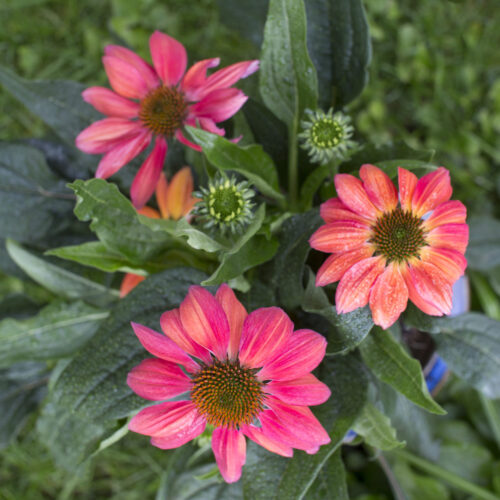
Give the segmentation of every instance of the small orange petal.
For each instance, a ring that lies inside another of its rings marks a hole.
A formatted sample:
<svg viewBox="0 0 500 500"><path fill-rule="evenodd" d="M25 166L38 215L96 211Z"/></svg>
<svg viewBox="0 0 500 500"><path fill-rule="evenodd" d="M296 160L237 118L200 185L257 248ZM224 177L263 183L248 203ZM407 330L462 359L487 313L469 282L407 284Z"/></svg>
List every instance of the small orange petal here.
<svg viewBox="0 0 500 500"><path fill-rule="evenodd" d="M189 203L193 189L193 180L190 168L185 166L174 175L170 182L166 199L167 208L171 218L176 219L176 220L182 217L185 213L185 208Z"/></svg>
<svg viewBox="0 0 500 500"><path fill-rule="evenodd" d="M120 288L120 298L125 297L129 293L141 282L145 280L145 277L143 276L130 273L127 273L122 281Z"/></svg>
<svg viewBox="0 0 500 500"><path fill-rule="evenodd" d="M156 188L156 200L161 214L161 218L165 219L169 219L169 213L167 205L168 187L167 181L164 173L162 172Z"/></svg>
<svg viewBox="0 0 500 500"><path fill-rule="evenodd" d="M150 218L157 219L161 218L160 213L155 209L148 206L145 206L139 210L138 209L138 213L142 215Z"/></svg>

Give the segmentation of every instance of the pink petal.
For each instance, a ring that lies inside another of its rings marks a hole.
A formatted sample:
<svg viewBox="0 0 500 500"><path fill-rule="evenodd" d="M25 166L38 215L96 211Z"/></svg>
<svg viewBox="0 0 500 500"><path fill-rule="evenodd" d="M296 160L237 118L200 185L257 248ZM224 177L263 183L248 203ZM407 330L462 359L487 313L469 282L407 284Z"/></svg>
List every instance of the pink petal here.
<svg viewBox="0 0 500 500"><path fill-rule="evenodd" d="M431 263L438 267L441 271L451 283L454 283L459 277L463 275L467 266L467 261L463 254L455 250L446 248L424 247L419 254L422 261Z"/></svg>
<svg viewBox="0 0 500 500"><path fill-rule="evenodd" d="M316 286L323 286L340 280L348 269L358 262L372 256L374 252L373 246L368 245L364 245L352 251L342 253L334 254L327 258L326 260L317 272L316 281Z"/></svg>
<svg viewBox="0 0 500 500"><path fill-rule="evenodd" d="M322 252L333 253L347 252L358 248L364 245L370 239L371 231L370 227L360 222L348 221L336 221L324 225L317 229L309 239L309 243L311 247Z"/></svg>
<svg viewBox="0 0 500 500"><path fill-rule="evenodd" d="M188 372L195 372L199 371L200 367L197 363L188 356L185 351L169 338L145 326L132 322L131 325L140 342L146 350L155 356L164 360L179 364L185 367Z"/></svg>
<svg viewBox="0 0 500 500"><path fill-rule="evenodd" d="M122 118L113 117L100 120L94 123L82 131L76 138L75 143L78 148L86 153L93 154L100 154L105 153L120 144L123 140L132 138L138 135L142 130L141 125L137 122Z"/></svg>
<svg viewBox="0 0 500 500"><path fill-rule="evenodd" d="M139 73L144 80L149 90L152 90L158 87L160 83L158 76L152 66L134 52L124 47L113 45L108 45L105 49L105 55L118 58L132 65Z"/></svg>
<svg viewBox="0 0 500 500"><path fill-rule="evenodd" d="M82 96L85 101L90 104L102 114L114 117L127 118L134 118L138 116L140 108L138 103L125 98L106 88L95 86L96 87L91 87L82 92Z"/></svg>
<svg viewBox="0 0 500 500"><path fill-rule="evenodd" d="M320 209L320 215L326 223L329 223L339 221L351 221L358 222L369 225L370 224L370 220L352 211L344 205L339 198L332 198L321 204Z"/></svg>
<svg viewBox="0 0 500 500"><path fill-rule="evenodd" d="M203 118L201 117L197 119L197 120L199 124L202 129L215 134L218 135L223 136L225 135L225 131L223 128L217 127L214 121L210 118Z"/></svg>
<svg viewBox="0 0 500 500"><path fill-rule="evenodd" d="M174 342L181 349L187 353L203 361L208 364L212 364L212 359L209 352L203 347L196 343L192 337L185 331L181 321L180 313L178 309L173 309L162 314L160 321L161 327L166 336Z"/></svg>
<svg viewBox="0 0 500 500"><path fill-rule="evenodd" d="M141 397L147 399L157 401L168 399L190 391L192 387L191 379L175 364L156 358L151 358L143 361L129 372L127 379L127 383L132 390Z"/></svg>
<svg viewBox="0 0 500 500"><path fill-rule="evenodd" d="M415 259L411 264L405 277L409 292L409 297L421 310L427 314L440 316L441 315L450 313L452 305L452 288L450 282L442 272L433 264Z"/></svg>
<svg viewBox="0 0 500 500"><path fill-rule="evenodd" d="M392 262L387 266L382 274L376 280L371 292L369 301L374 323L386 329L392 325L406 308L409 294L408 290L398 264Z"/></svg>
<svg viewBox="0 0 500 500"><path fill-rule="evenodd" d="M347 313L364 306L368 303L371 287L379 275L383 272L385 265L385 259L380 256L365 259L352 266L342 277L336 291L336 305L337 313Z"/></svg>
<svg viewBox="0 0 500 500"><path fill-rule="evenodd" d="M131 273L127 273L123 279L120 286L120 298L124 298L129 293L141 282L145 280L145 276L138 275Z"/></svg>
<svg viewBox="0 0 500 500"><path fill-rule="evenodd" d="M284 348L267 361L257 375L260 380L291 380L302 377L310 372L317 367L324 357L327 343L325 338L316 332L306 329L302 329L296 331L291 335Z"/></svg>
<svg viewBox="0 0 500 500"><path fill-rule="evenodd" d="M141 434L164 438L174 437L180 439L187 437L192 431L192 427L199 427L200 421L206 420L198 412L197 407L190 401L177 401L175 402L166 402L145 408L135 415L129 423L130 430ZM188 442L191 438L184 440Z"/></svg>
<svg viewBox="0 0 500 500"><path fill-rule="evenodd" d="M423 225L426 230L430 230L436 227L446 224L461 224L466 222L466 208L461 201L447 201L438 206L432 213L429 218L424 221Z"/></svg>
<svg viewBox="0 0 500 500"><path fill-rule="evenodd" d="M188 140L184 135L181 130L177 130L175 133L175 138L185 145L196 151L201 152L202 148L196 144Z"/></svg>
<svg viewBox="0 0 500 500"><path fill-rule="evenodd" d="M154 66L158 75L166 86L172 86L176 85L184 74L187 64L187 56L186 51L183 45L172 37L156 30L150 38L150 50Z"/></svg>
<svg viewBox="0 0 500 500"><path fill-rule="evenodd" d="M259 445L271 452L286 457L293 457L293 449L289 446L267 435L266 431L266 427L256 427L252 425L245 425L241 426L242 433Z"/></svg>
<svg viewBox="0 0 500 500"><path fill-rule="evenodd" d="M323 403L330 398L331 392L327 385L323 383L310 373L294 380L278 381L272 381L266 385L266 391L287 404L292 405L303 406L318 405Z"/></svg>
<svg viewBox="0 0 500 500"><path fill-rule="evenodd" d="M348 174L337 174L334 180L337 193L343 204L356 213L373 221L378 217L379 213L377 209L370 200L366 191L361 181L353 176Z"/></svg>
<svg viewBox="0 0 500 500"><path fill-rule="evenodd" d="M230 329L230 336L227 354L230 360L236 360L238 355L239 348L243 324L248 314L246 310L229 286L222 284L216 292L216 298L222 307L228 320Z"/></svg>
<svg viewBox="0 0 500 500"><path fill-rule="evenodd" d="M138 99L142 99L149 91L148 85L138 70L130 63L120 58L108 56L104 56L102 59L105 70L112 88L120 95L127 98Z"/></svg>
<svg viewBox="0 0 500 500"><path fill-rule="evenodd" d="M363 182L363 185L368 196L372 203L380 210L385 212L389 212L395 209L398 203L398 193L391 179L380 169L374 165L366 164L360 168L360 176Z"/></svg>
<svg viewBox="0 0 500 500"><path fill-rule="evenodd" d="M150 439L152 445L161 449L171 449L179 447L194 439L203 433L206 427L206 419L200 416L190 427L177 434L173 434L166 437L158 437L154 436Z"/></svg>
<svg viewBox="0 0 500 500"><path fill-rule="evenodd" d="M130 194L132 202L135 208L139 210L145 205L155 191L164 163L167 151L167 143L164 137L157 136L154 147L151 152L141 166L134 179L131 187Z"/></svg>
<svg viewBox="0 0 500 500"><path fill-rule="evenodd" d="M266 361L288 344L291 335L293 331L293 324L287 315L282 309L275 307L257 309L248 315L244 321L240 346L239 359L242 365L251 368L263 367Z"/></svg>
<svg viewBox="0 0 500 500"><path fill-rule="evenodd" d="M224 310L214 297L206 290L200 286L190 286L188 294L180 306L180 315L183 327L197 343L214 353L217 358L222 361L226 359L230 333L229 324L225 314Z"/></svg>
<svg viewBox="0 0 500 500"><path fill-rule="evenodd" d="M426 239L429 245L436 247L453 249L461 253L465 253L469 238L469 227L465 224L444 224L433 229L427 234Z"/></svg>
<svg viewBox="0 0 500 500"><path fill-rule="evenodd" d="M134 138L125 139L107 153L101 160L94 177L99 178L106 179L115 173L127 163L137 156L148 146L151 141L152 136L149 131L142 131Z"/></svg>
<svg viewBox="0 0 500 500"><path fill-rule="evenodd" d="M192 102L200 100L199 93L206 81L206 73L208 69L218 66L220 62L220 58L204 59L196 63L187 71L181 83L181 88L186 96L187 100Z"/></svg>
<svg viewBox="0 0 500 500"><path fill-rule="evenodd" d="M190 113L197 117L207 117L216 122L224 121L231 117L241 108L248 98L241 90L234 88L230 88L228 89L219 89L212 92L206 96L200 101L194 104L190 108Z"/></svg>
<svg viewBox="0 0 500 500"><path fill-rule="evenodd" d="M412 199L412 211L419 217L434 209L440 204L449 200L452 194L449 171L443 167L439 167L436 171L427 174L418 180Z"/></svg>
<svg viewBox="0 0 500 500"><path fill-rule="evenodd" d="M415 174L401 167L398 167L398 171L399 193L401 208L406 211L411 210L413 196L418 180Z"/></svg>
<svg viewBox="0 0 500 500"><path fill-rule="evenodd" d="M212 437L212 447L216 461L222 476L227 483L232 483L238 481L241 476L242 468L246 460L246 441L243 433L236 429L224 427L217 427L214 431Z"/></svg>

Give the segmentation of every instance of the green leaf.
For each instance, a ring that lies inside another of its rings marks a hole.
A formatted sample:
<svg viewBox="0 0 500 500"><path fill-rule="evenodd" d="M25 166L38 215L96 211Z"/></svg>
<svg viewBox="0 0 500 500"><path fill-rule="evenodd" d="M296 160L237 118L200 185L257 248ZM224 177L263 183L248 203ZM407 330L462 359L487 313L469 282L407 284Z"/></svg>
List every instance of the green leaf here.
<svg viewBox="0 0 500 500"><path fill-rule="evenodd" d="M62 297L70 299L81 299L93 304L100 305L110 303L118 298L118 291L111 289L64 268L55 265L27 250L17 243L8 239L6 246L10 256L23 271L35 281L45 288Z"/></svg>
<svg viewBox="0 0 500 500"><path fill-rule="evenodd" d="M384 171L392 180L397 180L398 176L398 167L401 167L411 171L419 178L428 173L436 170L438 166L428 162L420 160L395 159L395 160L376 161L374 164Z"/></svg>
<svg viewBox="0 0 500 500"><path fill-rule="evenodd" d="M367 365L378 378L396 389L414 403L432 413L439 414L447 413L433 400L428 391L420 364L417 360L409 356L403 348L392 336L388 331L387 332L376 326L359 346L363 359Z"/></svg>
<svg viewBox="0 0 500 500"><path fill-rule="evenodd" d="M164 311L177 307L184 298L190 285L200 283L207 275L189 268L178 268L165 271L150 277L119 302L111 314L103 323L96 334L78 354L73 358L54 382L48 397L48 401L38 422L39 435L59 465L68 468L73 468L84 460L97 449L101 440L111 435L118 427L116 420L127 416L139 409L146 401L134 395L125 382L129 370L146 357L146 353L131 329L130 322L134 321L158 330L160 317Z"/></svg>
<svg viewBox="0 0 500 500"><path fill-rule="evenodd" d="M0 370L0 450L8 445L16 436L22 428L27 418L37 407L45 393L45 388L48 378L46 364L42 363L26 362L28 363L19 363L11 366L7 369Z"/></svg>
<svg viewBox="0 0 500 500"><path fill-rule="evenodd" d="M24 145L0 144L0 196L2 201L0 205L0 233L3 238L12 238L25 243L35 243L68 227L72 220L72 194L52 172L47 165L43 156L38 150Z"/></svg>
<svg viewBox="0 0 500 500"><path fill-rule="evenodd" d="M5 366L20 361L39 361L68 356L72 354L85 344L94 333L102 320L107 317L108 313L79 301L73 303L57 302L52 303L44 308L34 317L22 320L6 319L0 322L0 366Z"/></svg>
<svg viewBox="0 0 500 500"><path fill-rule="evenodd" d="M296 135L298 121L302 118L305 108L315 109L317 105L317 79L316 70L307 52L306 38L306 18L303 0L271 0L264 30L264 41L262 47L260 74L260 91L265 104L272 112L288 126L290 134Z"/></svg>
<svg viewBox="0 0 500 500"><path fill-rule="evenodd" d="M337 108L343 107L360 94L368 79L368 68L371 58L371 45L368 25L361 0L307 0L306 5L308 23L308 44L309 52L318 72L319 94L321 98L321 105L326 108L333 105Z"/></svg>
<svg viewBox="0 0 500 500"><path fill-rule="evenodd" d="M367 403L358 417L352 429L364 438L365 442L372 446L381 450L390 450L399 447L404 446L405 443L400 441L396 438L396 431L391 425L390 418L380 411L372 403Z"/></svg>
<svg viewBox="0 0 500 500"><path fill-rule="evenodd" d="M323 287L316 287L314 274L310 270L308 282L303 301L302 308L307 312L318 314L326 318L333 327L328 334L328 343L327 352L330 354L343 354L353 349L361 343L369 333L374 325L369 307L359 308L347 314L337 314L335 306L330 304L325 291Z"/></svg>
<svg viewBox="0 0 500 500"><path fill-rule="evenodd" d="M403 462L398 460L395 464L392 470L401 487L409 500L449 500L451 496L445 485L440 481L436 479L416 473Z"/></svg>
<svg viewBox="0 0 500 500"><path fill-rule="evenodd" d="M302 184L300 192L300 198L301 206L303 210L307 210L311 208L313 203L313 199L316 192L319 188L323 182L329 175L331 171L330 165L322 165L313 170L305 180Z"/></svg>
<svg viewBox="0 0 500 500"><path fill-rule="evenodd" d="M322 500L327 498L331 498L337 500L349 500L346 474L341 455L341 449L339 448L332 455L321 470L320 473L310 489L307 493L307 500Z"/></svg>
<svg viewBox="0 0 500 500"><path fill-rule="evenodd" d="M201 250L211 253L223 250L225 248L222 244L215 240L205 233L195 228L188 223L186 219L182 219L177 222L177 224L172 232L172 234L178 237L187 237L187 244L194 249Z"/></svg>
<svg viewBox="0 0 500 500"><path fill-rule="evenodd" d="M467 220L470 230L470 237L466 255L469 268L480 271L489 271L500 265L500 221L488 216L473 216Z"/></svg>
<svg viewBox="0 0 500 500"><path fill-rule="evenodd" d="M276 168L271 158L264 151L260 145L240 146L215 134L210 133L200 129L188 126L186 129L193 140L202 147L203 151L210 163L222 170L228 170L237 172L246 177L263 195L273 199L280 203L284 203L284 197L279 191L278 178Z"/></svg>

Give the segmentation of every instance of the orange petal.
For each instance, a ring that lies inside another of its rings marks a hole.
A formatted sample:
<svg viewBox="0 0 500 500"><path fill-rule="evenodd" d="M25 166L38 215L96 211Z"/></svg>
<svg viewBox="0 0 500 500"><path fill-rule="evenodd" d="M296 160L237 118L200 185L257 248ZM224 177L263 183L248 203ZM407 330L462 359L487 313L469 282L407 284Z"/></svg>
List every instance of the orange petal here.
<svg viewBox="0 0 500 500"><path fill-rule="evenodd" d="M145 280L145 277L143 276L130 273L127 273L123 279L120 288L120 298L124 297L129 293L141 282Z"/></svg>
<svg viewBox="0 0 500 500"><path fill-rule="evenodd" d="M465 223L467 213L466 208L462 202L454 200L456 201L448 201L441 204L436 208L422 226L427 230L430 230L441 225L448 224L457 224Z"/></svg>
<svg viewBox="0 0 500 500"><path fill-rule="evenodd" d="M418 179L415 174L401 167L398 167L398 173L399 193L401 208L404 210L411 210L411 205L414 191L418 181Z"/></svg>
<svg viewBox="0 0 500 500"><path fill-rule="evenodd" d="M383 272L385 265L385 258L378 256L365 259L352 266L343 276L337 288L336 295L336 308L338 313L347 313L364 306L368 303L371 287L379 275Z"/></svg>
<svg viewBox="0 0 500 500"><path fill-rule="evenodd" d="M374 251L372 247L368 245L365 245L360 248L347 252L331 255L323 264L318 271L316 278L316 286L323 286L337 281L341 279L345 272L357 262L372 256Z"/></svg>
<svg viewBox="0 0 500 500"><path fill-rule="evenodd" d="M420 255L421 260L425 262L430 262L439 268L451 283L454 283L459 277L463 275L467 265L467 261L463 254L455 250L446 248L439 248L427 246L422 249Z"/></svg>
<svg viewBox="0 0 500 500"><path fill-rule="evenodd" d="M156 189L156 199L158 206L160 210L161 216L164 220L169 218L169 213L167 205L168 185L165 174L162 172L159 179Z"/></svg>
<svg viewBox="0 0 500 500"><path fill-rule="evenodd" d="M347 206L351 210L371 220L377 219L378 211L370 200L366 191L365 190L361 181L353 176L348 174L336 174L334 182L338 195L343 204Z"/></svg>
<svg viewBox="0 0 500 500"><path fill-rule="evenodd" d="M155 209L148 206L145 206L139 210L138 209L138 213L142 215L150 218L157 219L161 218L160 213L156 210Z"/></svg>
<svg viewBox="0 0 500 500"><path fill-rule="evenodd" d="M167 208L171 218L176 220L185 215L185 208L188 204L192 194L193 188L193 180L190 168L188 167L184 167L174 175L170 182L166 199Z"/></svg>
<svg viewBox="0 0 500 500"><path fill-rule="evenodd" d="M361 246L370 238L370 228L366 225L357 222L347 221L337 221L321 226L311 237L309 241L311 247L322 252L333 253L337 253L349 251Z"/></svg>
<svg viewBox="0 0 500 500"><path fill-rule="evenodd" d="M370 294L370 310L371 308L374 323L386 329L392 325L399 317L402 312L406 309L409 293L398 264L392 262L387 266L385 270L377 279Z"/></svg>
<svg viewBox="0 0 500 500"><path fill-rule="evenodd" d="M420 217L430 211L435 209L438 205L449 200L452 194L449 171L443 167L439 167L436 171L427 174L420 179L418 181L413 194L412 203L412 210L416 215Z"/></svg>
<svg viewBox="0 0 500 500"><path fill-rule="evenodd" d="M396 188L390 178L380 169L374 165L366 164L360 168L360 175L365 189L371 202L381 211L391 211L395 209L398 203L398 197Z"/></svg>
<svg viewBox="0 0 500 500"><path fill-rule="evenodd" d="M371 223L369 220L354 212L345 206L339 198L332 198L321 204L320 209L320 215L326 223L334 222L340 220L345 220L361 222L367 224Z"/></svg>
<svg viewBox="0 0 500 500"><path fill-rule="evenodd" d="M427 243L433 247L448 248L458 251L464 255L468 243L469 235L469 229L467 224L445 224L432 229L426 236Z"/></svg>

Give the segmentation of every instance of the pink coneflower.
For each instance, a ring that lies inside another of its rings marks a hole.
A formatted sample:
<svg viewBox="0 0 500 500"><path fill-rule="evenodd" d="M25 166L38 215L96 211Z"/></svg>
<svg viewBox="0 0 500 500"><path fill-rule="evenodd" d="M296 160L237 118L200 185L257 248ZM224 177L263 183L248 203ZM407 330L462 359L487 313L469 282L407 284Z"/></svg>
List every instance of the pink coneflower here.
<svg viewBox="0 0 500 500"><path fill-rule="evenodd" d="M369 303L375 324L387 328L395 322L406 307L408 298L426 314L438 316L449 313L452 305L452 285L464 272L467 263L464 255L468 241L468 227L465 223L467 208L459 201L449 201L452 191L448 169L441 167L419 179L409 171L399 167L399 194L390 179L382 170L372 165L362 165L360 172L361 181L348 173L335 175L335 182L338 198L331 199L321 205L321 216L326 223L311 236L310 244L315 249L332 254L319 269L316 280L316 286L323 286L340 280L335 299L337 312L346 313ZM424 221L422 216L431 213Z"/></svg>
<svg viewBox="0 0 500 500"><path fill-rule="evenodd" d="M186 72L187 56L183 45L166 34L156 31L150 38L150 48L153 66L128 49L112 45L106 46L103 63L113 91L102 87L92 87L83 91L82 98L108 117L93 124L81 132L76 139L77 147L88 154L104 154L95 173L98 178L108 178L139 154L155 139L155 146L138 171L131 188L131 197L136 208L141 208L153 193L161 171L167 150L167 138L174 136L180 141L193 149L200 150L198 146L187 140L182 131L184 125L197 126L215 134L224 135L224 129L217 127L216 123L226 120L235 114L247 100L247 96L240 90L230 87L239 80L248 76L258 69L258 60L240 62L218 71L207 77L206 72L219 64L220 58L203 60L195 64Z"/></svg>
<svg viewBox="0 0 500 500"><path fill-rule="evenodd" d="M167 401L141 410L130 422L129 427L132 431L151 436L153 445L163 449L176 448L199 436L208 424L213 427L212 446L216 461L223 477L228 482L238 481L246 458L246 436L270 451L288 457L293 456L293 448L316 454L321 445L331 442L329 436L307 406L322 404L330 395L329 388L310 373L323 359L326 347L325 338L311 330L294 330L294 325L284 311L277 307L261 308L249 314L227 285L221 285L214 297L201 286L192 286L179 308L164 313L160 319L164 335L132 322L132 327L143 346L156 357L144 361L129 373L127 382L134 392L146 399L161 401L185 394L183 399L172 402Z"/></svg>

